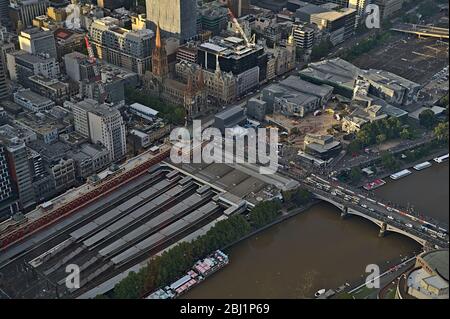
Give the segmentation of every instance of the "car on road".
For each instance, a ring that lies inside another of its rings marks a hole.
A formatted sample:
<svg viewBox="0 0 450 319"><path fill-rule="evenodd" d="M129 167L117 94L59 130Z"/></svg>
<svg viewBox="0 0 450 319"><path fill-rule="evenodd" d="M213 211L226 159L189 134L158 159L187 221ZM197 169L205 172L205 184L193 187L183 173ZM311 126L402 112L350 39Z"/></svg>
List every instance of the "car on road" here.
<svg viewBox="0 0 450 319"><path fill-rule="evenodd" d="M375 212L375 209L371 208L369 208L369 211L374 212Z"/></svg>
<svg viewBox="0 0 450 319"><path fill-rule="evenodd" d="M413 228L413 225L409 223L404 226L406 226L410 228Z"/></svg>
<svg viewBox="0 0 450 319"><path fill-rule="evenodd" d="M361 204L361 208L362 207L366 209L368 208L368 206L364 204Z"/></svg>
<svg viewBox="0 0 450 319"><path fill-rule="evenodd" d="M388 219L393 220L395 219L393 217L389 215L388 218Z"/></svg>

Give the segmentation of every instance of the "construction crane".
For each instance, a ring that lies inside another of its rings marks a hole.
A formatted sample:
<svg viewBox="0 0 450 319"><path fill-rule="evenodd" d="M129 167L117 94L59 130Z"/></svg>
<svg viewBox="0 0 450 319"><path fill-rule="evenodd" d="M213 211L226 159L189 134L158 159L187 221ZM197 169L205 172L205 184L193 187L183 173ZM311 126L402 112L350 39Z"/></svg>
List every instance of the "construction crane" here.
<svg viewBox="0 0 450 319"><path fill-rule="evenodd" d="M242 36L243 37L247 47L254 47L255 45L255 36L253 36L251 41L250 41L234 15L230 8L228 8L228 13L231 18L232 21L235 25L239 32Z"/></svg>
<svg viewBox="0 0 450 319"><path fill-rule="evenodd" d="M100 93L99 103L104 103L107 99L107 93L104 84L101 79L101 75L94 52L89 40L88 36L86 34L85 39L85 40L89 58L89 62L93 65L94 74L95 76L95 80L98 85Z"/></svg>

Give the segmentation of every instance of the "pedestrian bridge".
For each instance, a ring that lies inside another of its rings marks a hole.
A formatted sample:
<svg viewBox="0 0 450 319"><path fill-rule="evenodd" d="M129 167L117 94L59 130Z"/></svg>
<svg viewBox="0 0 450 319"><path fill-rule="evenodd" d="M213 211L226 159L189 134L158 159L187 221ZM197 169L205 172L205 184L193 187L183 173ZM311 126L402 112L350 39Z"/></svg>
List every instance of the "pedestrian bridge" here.
<svg viewBox="0 0 450 319"><path fill-rule="evenodd" d="M418 35L420 37L430 37L442 39L449 39L449 28L442 28L431 26L401 23L390 29L394 31L405 33Z"/></svg>

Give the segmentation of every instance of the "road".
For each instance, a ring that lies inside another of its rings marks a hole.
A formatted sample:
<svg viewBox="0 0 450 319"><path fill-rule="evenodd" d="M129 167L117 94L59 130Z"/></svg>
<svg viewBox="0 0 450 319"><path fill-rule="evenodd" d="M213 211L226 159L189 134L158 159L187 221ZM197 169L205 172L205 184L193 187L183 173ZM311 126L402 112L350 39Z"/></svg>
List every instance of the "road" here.
<svg viewBox="0 0 450 319"><path fill-rule="evenodd" d="M401 230L425 240L432 244L441 247L448 247L449 242L448 229L448 224L432 222L426 218L419 218L410 214L393 207L379 200L364 195L359 192L335 181L330 181L313 174L306 178L303 185L309 190L314 193L330 199L349 208L353 209Z"/></svg>

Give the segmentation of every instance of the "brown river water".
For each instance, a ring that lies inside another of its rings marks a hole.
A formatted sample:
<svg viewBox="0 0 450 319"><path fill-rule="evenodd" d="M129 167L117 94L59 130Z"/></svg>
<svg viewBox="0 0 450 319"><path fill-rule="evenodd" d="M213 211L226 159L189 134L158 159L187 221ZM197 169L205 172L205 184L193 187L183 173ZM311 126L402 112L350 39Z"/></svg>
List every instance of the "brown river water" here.
<svg viewBox="0 0 450 319"><path fill-rule="evenodd" d="M227 252L230 257L230 264L198 286L194 288L183 297L188 298L311 298L318 289L336 288L345 283L354 283L366 276L365 269L368 264L378 264L383 268L405 256L411 256L422 249L417 243L406 237L396 234L389 234L382 238L378 237L379 228L374 224L357 216L353 216L342 220L338 209L329 204L321 203L294 217L234 246ZM386 180L388 184L375 191L379 197L401 204L413 206L415 210L447 223L449 219L449 163L437 164L433 162L433 166L420 172L413 171L413 174L395 182Z"/></svg>

